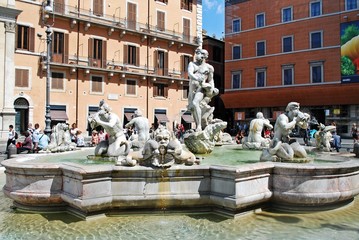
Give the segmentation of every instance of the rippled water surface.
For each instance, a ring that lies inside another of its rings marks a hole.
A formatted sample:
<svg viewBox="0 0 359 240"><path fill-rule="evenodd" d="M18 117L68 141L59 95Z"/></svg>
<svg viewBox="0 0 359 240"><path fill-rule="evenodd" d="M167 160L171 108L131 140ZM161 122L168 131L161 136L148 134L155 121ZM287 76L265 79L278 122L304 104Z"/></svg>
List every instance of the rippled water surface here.
<svg viewBox="0 0 359 240"><path fill-rule="evenodd" d="M296 214L292 213L282 213L270 210L259 213L251 213L235 219L228 219L215 215L194 214L182 215L165 213L153 215L139 215L108 217L104 217L83 221L68 214L40 214L16 212L10 208L12 201L6 197L0 192L0 240L25 239L121 239L127 240L136 239L160 239L167 239L204 239L208 240L217 239L223 240L244 239L301 239L305 240L314 239L359 239L359 199L347 206L337 210L309 213ZM0 172L0 186L5 185L5 174Z"/></svg>

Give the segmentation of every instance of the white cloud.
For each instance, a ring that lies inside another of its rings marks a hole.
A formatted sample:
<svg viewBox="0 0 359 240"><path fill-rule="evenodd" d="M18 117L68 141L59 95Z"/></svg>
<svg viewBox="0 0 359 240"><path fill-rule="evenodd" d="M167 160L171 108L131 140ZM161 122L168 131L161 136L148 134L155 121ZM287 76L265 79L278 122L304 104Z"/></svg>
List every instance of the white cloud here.
<svg viewBox="0 0 359 240"><path fill-rule="evenodd" d="M215 0L204 0L204 5L207 9L211 10L212 8L218 5L218 2Z"/></svg>
<svg viewBox="0 0 359 240"><path fill-rule="evenodd" d="M217 6L216 14L223 14L224 8L222 4L221 4Z"/></svg>

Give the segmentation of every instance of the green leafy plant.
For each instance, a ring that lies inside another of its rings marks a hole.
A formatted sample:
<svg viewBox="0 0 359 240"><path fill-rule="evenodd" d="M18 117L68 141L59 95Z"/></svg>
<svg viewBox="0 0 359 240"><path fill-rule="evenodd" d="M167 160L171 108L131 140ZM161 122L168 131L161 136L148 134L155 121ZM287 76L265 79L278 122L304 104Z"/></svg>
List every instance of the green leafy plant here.
<svg viewBox="0 0 359 240"><path fill-rule="evenodd" d="M355 69L356 69L353 63L350 58L346 57L347 56L342 56L341 59L341 73L343 76L354 75L355 73Z"/></svg>
<svg viewBox="0 0 359 240"><path fill-rule="evenodd" d="M347 42L353 38L354 37L359 35L359 29L356 25L352 24L354 25L350 25L345 29L344 33L341 37L341 45L345 44Z"/></svg>

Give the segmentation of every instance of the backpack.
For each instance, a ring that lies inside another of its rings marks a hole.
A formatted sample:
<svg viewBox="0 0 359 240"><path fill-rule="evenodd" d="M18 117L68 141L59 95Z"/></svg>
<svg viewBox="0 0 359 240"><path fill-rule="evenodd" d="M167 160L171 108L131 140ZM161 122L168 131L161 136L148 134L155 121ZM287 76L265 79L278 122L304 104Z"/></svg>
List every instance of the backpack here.
<svg viewBox="0 0 359 240"><path fill-rule="evenodd" d="M18 133L16 131L15 134L14 138L17 139L18 139Z"/></svg>

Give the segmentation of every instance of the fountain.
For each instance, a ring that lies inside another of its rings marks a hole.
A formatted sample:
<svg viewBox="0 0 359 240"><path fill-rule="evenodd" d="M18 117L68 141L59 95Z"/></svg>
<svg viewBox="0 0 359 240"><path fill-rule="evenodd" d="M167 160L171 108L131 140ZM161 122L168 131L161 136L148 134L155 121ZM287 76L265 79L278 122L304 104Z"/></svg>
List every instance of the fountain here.
<svg viewBox="0 0 359 240"><path fill-rule="evenodd" d="M95 149L93 159L114 160L113 164L84 164L66 161L51 162L40 160L47 157L62 157L71 158L75 152L51 153L44 155L26 155L1 162L5 168L6 183L3 189L4 194L12 200L15 208L21 210L43 212L67 212L85 219L103 214L110 215L144 212L181 212L212 213L232 217L237 217L248 211L255 212L269 205L292 210L333 208L352 201L359 192L359 162L349 158L337 156L333 157L328 154L314 157L320 160L333 161L333 163L304 163L298 164L296 159L307 159L307 153L303 147L289 139L290 130L297 125L305 128L309 116L299 111L299 103L293 102L289 103L285 112L279 116L275 125L275 135L268 148L263 149L256 163L239 165L227 165L220 162L228 156L221 153L217 164L199 164L200 160L195 155L215 153L216 139L227 123L212 117L213 109L207 105L210 98L218 93L213 84L213 67L207 64L203 65L208 54L204 50L196 51L196 62L190 64L189 69L191 80L189 107L196 121L196 129L185 134L185 146L181 145L164 126L160 126L152 135L140 133L140 137L131 142L126 140L118 117L104 101L100 102L99 111L89 119L92 126L102 125L109 134L109 140L101 142ZM140 126L146 121L138 114L138 119L132 123Z"/></svg>

